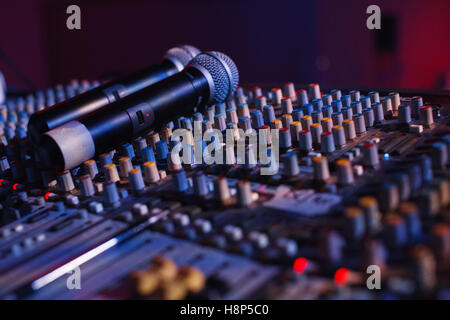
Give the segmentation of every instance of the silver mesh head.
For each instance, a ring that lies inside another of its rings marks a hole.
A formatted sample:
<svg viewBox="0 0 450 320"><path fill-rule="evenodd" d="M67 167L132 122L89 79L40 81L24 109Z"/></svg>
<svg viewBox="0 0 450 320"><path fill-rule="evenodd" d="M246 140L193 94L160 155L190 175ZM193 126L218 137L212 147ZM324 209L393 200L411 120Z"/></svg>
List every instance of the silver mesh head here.
<svg viewBox="0 0 450 320"><path fill-rule="evenodd" d="M238 70L234 62L225 54L218 52L205 52L198 55L189 63L194 67L198 65L202 67L208 71L212 79L214 87L212 91L213 96L211 97L212 103L217 103L225 101L227 98L232 96L238 85L239 81L239 75Z"/></svg>
<svg viewBox="0 0 450 320"><path fill-rule="evenodd" d="M200 53L200 50L192 46L188 45L179 45L181 46L174 47L168 50L165 55L164 59L170 60L177 67L178 71L180 71L184 69L192 59Z"/></svg>

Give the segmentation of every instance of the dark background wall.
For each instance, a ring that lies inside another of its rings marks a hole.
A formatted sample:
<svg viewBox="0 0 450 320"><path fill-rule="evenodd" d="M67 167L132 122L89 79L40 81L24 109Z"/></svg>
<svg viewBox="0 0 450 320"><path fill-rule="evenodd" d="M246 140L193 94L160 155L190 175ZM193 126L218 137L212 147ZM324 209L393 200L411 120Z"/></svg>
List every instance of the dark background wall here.
<svg viewBox="0 0 450 320"><path fill-rule="evenodd" d="M131 0L127 1L109 0L72 1L56 0L0 0L0 69L5 75L8 85L26 90L64 83L73 78L97 79L103 76L130 72L160 59L166 49L177 44L193 44L202 49L223 51L232 57L240 69L242 82L251 83L259 82L268 83L290 81L305 83L315 81L332 86L369 86L430 89L445 87L445 74L450 79L450 0L346 0L342 1L328 0L307 1L295 0L275 1L257 0ZM366 29L366 8L372 4L380 5L382 15L382 29L374 31ZM82 30L68 30L66 26L66 7L74 3L81 7Z"/></svg>

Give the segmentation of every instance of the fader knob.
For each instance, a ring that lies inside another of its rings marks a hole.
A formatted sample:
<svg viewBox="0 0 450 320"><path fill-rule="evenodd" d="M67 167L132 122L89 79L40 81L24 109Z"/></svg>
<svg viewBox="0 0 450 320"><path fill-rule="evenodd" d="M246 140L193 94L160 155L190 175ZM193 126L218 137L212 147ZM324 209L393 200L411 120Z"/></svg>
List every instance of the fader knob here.
<svg viewBox="0 0 450 320"><path fill-rule="evenodd" d="M326 157L317 156L312 159L313 163L314 175L314 179L316 180L323 181L328 179L330 175L329 172L328 161Z"/></svg>
<svg viewBox="0 0 450 320"><path fill-rule="evenodd" d="M169 151L168 152L168 147L166 141L162 140L157 142L156 143L156 159L159 161L163 161L167 159L167 155Z"/></svg>
<svg viewBox="0 0 450 320"><path fill-rule="evenodd" d="M331 118L327 117L321 120L321 123L323 131L325 132L329 131L330 132L332 131L333 123Z"/></svg>
<svg viewBox="0 0 450 320"><path fill-rule="evenodd" d="M450 262L450 225L443 223L437 223L432 227L433 241L434 247L437 253L437 257L441 262L448 263Z"/></svg>
<svg viewBox="0 0 450 320"><path fill-rule="evenodd" d="M139 168L134 168L130 170L128 176L130 183L134 191L139 191L144 189L145 187L145 185L141 171Z"/></svg>
<svg viewBox="0 0 450 320"><path fill-rule="evenodd" d="M368 94L370 98L372 103L379 103L380 101L379 93L374 91L370 92Z"/></svg>
<svg viewBox="0 0 450 320"><path fill-rule="evenodd" d="M271 90L272 94L272 103L275 105L280 105L281 103L282 97L283 97L281 88L274 88Z"/></svg>
<svg viewBox="0 0 450 320"><path fill-rule="evenodd" d="M301 89L297 91L297 97L298 105L301 106L302 106L309 103L308 95L306 91L306 90Z"/></svg>
<svg viewBox="0 0 450 320"><path fill-rule="evenodd" d="M366 166L373 167L377 166L379 163L378 150L376 144L368 142L363 145L363 157L364 163Z"/></svg>
<svg viewBox="0 0 450 320"><path fill-rule="evenodd" d="M311 132L313 145L318 146L321 142L322 127L320 123L313 123L312 125L311 123L310 130Z"/></svg>
<svg viewBox="0 0 450 320"><path fill-rule="evenodd" d="M113 163L111 163L104 166L104 171L106 179L107 180L114 182L120 181L116 165Z"/></svg>
<svg viewBox="0 0 450 320"><path fill-rule="evenodd" d="M346 140L352 140L356 138L356 132L354 123L352 119L345 119L343 122L343 124Z"/></svg>
<svg viewBox="0 0 450 320"><path fill-rule="evenodd" d="M186 176L186 174L184 170L180 170L175 173L174 173L173 177L176 191L181 192L185 192L188 188L188 182Z"/></svg>
<svg viewBox="0 0 450 320"><path fill-rule="evenodd" d="M293 122L293 118L292 118L291 114L283 114L282 117L282 123L284 128L289 128L291 123Z"/></svg>
<svg viewBox="0 0 450 320"><path fill-rule="evenodd" d="M340 100L342 101L343 107L350 107L351 105L352 99L351 101L351 96L349 95L343 95Z"/></svg>
<svg viewBox="0 0 450 320"><path fill-rule="evenodd" d="M420 109L423 105L423 101L422 97L418 96L416 96L411 98L411 112L415 117L419 116L419 113Z"/></svg>
<svg viewBox="0 0 450 320"><path fill-rule="evenodd" d="M251 189L250 184L248 181L244 180L240 180L237 184L237 190L238 202L240 206L245 207L249 206L253 201L252 197L252 193Z"/></svg>
<svg viewBox="0 0 450 320"><path fill-rule="evenodd" d="M343 104L342 106L342 101L340 100L334 100L332 103L333 112L341 112L342 110Z"/></svg>
<svg viewBox="0 0 450 320"><path fill-rule="evenodd" d="M369 196L365 196L358 199L358 204L363 210L364 215L366 224L367 231L371 234L376 233L380 229L381 223L380 219L381 215L378 208L378 203L375 197Z"/></svg>
<svg viewBox="0 0 450 320"><path fill-rule="evenodd" d="M193 181L193 185L195 194L199 196L204 196L208 194L209 192L206 176L202 173L196 173L194 176Z"/></svg>
<svg viewBox="0 0 450 320"><path fill-rule="evenodd" d="M292 113L293 121L301 121L301 119L303 116L304 115L303 110L299 109L294 109Z"/></svg>
<svg viewBox="0 0 450 320"><path fill-rule="evenodd" d="M372 103L370 97L366 96L362 96L361 98L360 96L360 101L362 105L362 107L363 109L370 108Z"/></svg>
<svg viewBox="0 0 450 320"><path fill-rule="evenodd" d="M394 214L388 214L385 218L385 227L384 234L385 232L386 242L387 246L397 248L395 247L400 247L404 246L407 242L408 238L407 237L407 232L406 225L404 219L400 215Z"/></svg>
<svg viewBox="0 0 450 320"><path fill-rule="evenodd" d="M349 93L351 97L352 101L359 101L361 96L360 95L360 91L354 90L350 91Z"/></svg>
<svg viewBox="0 0 450 320"><path fill-rule="evenodd" d="M262 89L260 87L256 86L252 88L253 95L255 98L261 96L262 94Z"/></svg>
<svg viewBox="0 0 450 320"><path fill-rule="evenodd" d="M380 122L384 120L384 114L382 104L379 102L377 102L372 104L372 109L374 113L374 119L376 123Z"/></svg>
<svg viewBox="0 0 450 320"><path fill-rule="evenodd" d="M331 153L335 151L335 147L334 140L332 133L329 131L325 132L324 131L321 135L321 149L320 147L321 152L326 154Z"/></svg>
<svg viewBox="0 0 450 320"><path fill-rule="evenodd" d="M330 105L332 104L333 98L330 94L324 94L322 97L323 106L324 105Z"/></svg>
<svg viewBox="0 0 450 320"><path fill-rule="evenodd" d="M300 132L299 137L299 149L303 151L311 151L312 149L312 138L310 130L304 130Z"/></svg>
<svg viewBox="0 0 450 320"><path fill-rule="evenodd" d="M282 111L283 114L291 114L293 110L292 103L292 102L291 98L287 97L286 97L284 98L283 98L281 103Z"/></svg>
<svg viewBox="0 0 450 320"><path fill-rule="evenodd" d="M332 118L333 110L332 106L330 105L325 105L322 109L322 113L324 118Z"/></svg>
<svg viewBox="0 0 450 320"><path fill-rule="evenodd" d="M364 234L365 230L365 224L363 212L359 207L350 207L345 210L344 214L346 222L346 234L349 238L357 240L362 238Z"/></svg>
<svg viewBox="0 0 450 320"><path fill-rule="evenodd" d="M293 143L297 145L299 142L299 135L302 129L301 123L299 121L295 121L290 124L290 130L292 141Z"/></svg>
<svg viewBox="0 0 450 320"><path fill-rule="evenodd" d="M414 203L408 202L402 202L399 207L400 214L404 217L408 233L409 239L416 239L421 233L421 224L419 215L419 211L417 207Z"/></svg>
<svg viewBox="0 0 450 320"><path fill-rule="evenodd" d="M334 125L342 125L344 120L343 117L343 116L342 112L334 112L332 115L332 120Z"/></svg>
<svg viewBox="0 0 450 320"><path fill-rule="evenodd" d="M321 112L322 106L323 108L323 103L322 99L314 99L312 102L314 110L320 112Z"/></svg>
<svg viewBox="0 0 450 320"><path fill-rule="evenodd" d="M432 107L428 105L420 107L419 112L420 119L420 123L424 126L428 128L433 124L433 116Z"/></svg>
<svg viewBox="0 0 450 320"><path fill-rule="evenodd" d="M320 87L319 84L315 83L311 83L308 88L309 94L309 96L311 100L316 99L320 99L321 97Z"/></svg>
<svg viewBox="0 0 450 320"><path fill-rule="evenodd" d="M401 124L409 124L411 121L411 110L409 105L405 104L401 104L398 108L398 122Z"/></svg>
<svg viewBox="0 0 450 320"><path fill-rule="evenodd" d="M400 199L399 197L398 188L396 184L392 182L388 181L384 181L380 186L378 193L378 201L381 211L385 212L389 212L394 210L398 207Z"/></svg>
<svg viewBox="0 0 450 320"><path fill-rule="evenodd" d="M332 131L335 144L335 148L336 147L339 149L343 147L346 144L345 133L344 127L341 125L335 125L334 127L333 125Z"/></svg>
<svg viewBox="0 0 450 320"><path fill-rule="evenodd" d="M257 129L258 128L264 125L264 120L262 114L260 110L256 110L251 112L251 120L253 128Z"/></svg>
<svg viewBox="0 0 450 320"><path fill-rule="evenodd" d="M394 111L397 111L399 108L401 101L400 102L400 97L399 93L393 92L392 93L388 93L390 94L388 95L392 102L392 106Z"/></svg>
<svg viewBox="0 0 450 320"><path fill-rule="evenodd" d="M424 245L421 244L414 247L412 251L412 257L414 261L414 265L413 270L416 283L418 287L418 292L428 294L434 291L435 287L437 286L436 271L437 267L435 258L431 250Z"/></svg>
<svg viewBox="0 0 450 320"><path fill-rule="evenodd" d="M301 119L302 128L305 130L310 130L311 124L312 124L312 120L311 116L307 115L304 115Z"/></svg>
<svg viewBox="0 0 450 320"><path fill-rule="evenodd" d="M215 199L219 200L222 204L227 204L229 201L231 197L230 191L228 185L227 179L224 177L217 177L214 181L214 193Z"/></svg>
<svg viewBox="0 0 450 320"><path fill-rule="evenodd" d="M446 167L448 160L448 153L447 144L443 142L434 142L432 145L432 158L433 168L437 170L444 170Z"/></svg>
<svg viewBox="0 0 450 320"><path fill-rule="evenodd" d="M155 163L156 162L150 161L149 162L145 162L143 165L144 169L144 174L146 183L155 183L159 181L160 179L160 175L158 171L158 169Z"/></svg>
<svg viewBox="0 0 450 320"><path fill-rule="evenodd" d="M342 94L341 90L337 89L332 89L330 92L333 98L333 100L341 100Z"/></svg>
<svg viewBox="0 0 450 320"><path fill-rule="evenodd" d="M343 107L341 110L344 119L352 119L353 115L353 109L350 107Z"/></svg>
<svg viewBox="0 0 450 320"><path fill-rule="evenodd" d="M226 118L228 123L234 122L237 123L238 121L238 117L237 113L236 108L230 108L226 110ZM256 110L261 114L261 118L262 120L262 115L260 110ZM252 118L253 120L253 117Z"/></svg>
<svg viewBox="0 0 450 320"><path fill-rule="evenodd" d="M302 110L304 115L306 115L311 116L311 115L314 110L314 108L312 104L306 104L302 106Z"/></svg>
<svg viewBox="0 0 450 320"><path fill-rule="evenodd" d="M284 174L287 176L294 176L298 174L300 172L298 164L298 160L297 156L295 152L288 152L290 153L283 154L281 157L284 168Z"/></svg>
<svg viewBox="0 0 450 320"><path fill-rule="evenodd" d="M272 105L265 105L263 109L264 117L264 121L269 124L274 120L276 119L274 109Z"/></svg>
<svg viewBox="0 0 450 320"><path fill-rule="evenodd" d="M60 190L65 191L63 192L68 192L74 189L75 188L72 177L71 172L67 170L63 172L62 172L57 175L57 179Z"/></svg>
<svg viewBox="0 0 450 320"><path fill-rule="evenodd" d="M84 170L84 174L85 173L90 175L91 179L94 179L98 173L98 168L96 163L94 160L90 159L90 160L85 161L83 165Z"/></svg>
<svg viewBox="0 0 450 320"><path fill-rule="evenodd" d="M382 105L384 114L392 113L393 110L392 106L392 102L390 98L388 97L383 97L381 100Z"/></svg>
<svg viewBox="0 0 450 320"><path fill-rule="evenodd" d="M374 116L374 112L372 108L365 108L364 110L363 108L363 113L365 121L366 128L371 127L374 125L375 120Z"/></svg>
<svg viewBox="0 0 450 320"><path fill-rule="evenodd" d="M261 95L256 98L256 106L257 108L262 110L263 107L267 105L267 100L265 96Z"/></svg>
<svg viewBox="0 0 450 320"><path fill-rule="evenodd" d="M141 150L142 160L144 163L150 161L156 162L155 157L153 149L151 146L147 146Z"/></svg>
<svg viewBox="0 0 450 320"><path fill-rule="evenodd" d="M297 100L296 99L296 94L294 85L292 82L288 82L284 84L284 96L289 98L293 101Z"/></svg>
<svg viewBox="0 0 450 320"><path fill-rule="evenodd" d="M336 167L338 178L338 183L342 185L349 185L353 183L354 181L353 169L351 163L348 159L342 158L343 159L338 159L336 162Z"/></svg>
<svg viewBox="0 0 450 320"><path fill-rule="evenodd" d="M216 114L214 118L214 123L215 129L220 130L222 133L226 128L226 119L224 115L225 114Z"/></svg>
<svg viewBox="0 0 450 320"><path fill-rule="evenodd" d="M287 128L281 128L279 131L279 140L280 148L282 149L286 149L291 147L292 145L291 138L291 134L289 129Z"/></svg>
<svg viewBox="0 0 450 320"><path fill-rule="evenodd" d="M80 177L80 191L82 196L85 197L90 197L94 195L95 193L94 185L93 184L90 175L87 174Z"/></svg>
<svg viewBox="0 0 450 320"><path fill-rule="evenodd" d="M103 183L103 199L106 205L114 205L118 203L120 199L116 184L112 181L107 181Z"/></svg>
<svg viewBox="0 0 450 320"><path fill-rule="evenodd" d="M323 117L323 115L321 111L317 110L313 111L311 115L312 117L313 123L320 123Z"/></svg>
<svg viewBox="0 0 450 320"><path fill-rule="evenodd" d="M366 132L365 120L363 115L360 112L359 114L355 114L353 117L353 119L355 126L355 130L358 135L360 135Z"/></svg>
<svg viewBox="0 0 450 320"><path fill-rule="evenodd" d="M339 263L342 259L343 255L343 249L345 245L344 240L339 234L339 233L333 230L327 230L320 233L319 248L319 253L320 257L331 264L335 264Z"/></svg>
<svg viewBox="0 0 450 320"><path fill-rule="evenodd" d="M128 176L129 171L133 168L132 163L129 157L121 157L119 160L120 176L123 178L127 178Z"/></svg>

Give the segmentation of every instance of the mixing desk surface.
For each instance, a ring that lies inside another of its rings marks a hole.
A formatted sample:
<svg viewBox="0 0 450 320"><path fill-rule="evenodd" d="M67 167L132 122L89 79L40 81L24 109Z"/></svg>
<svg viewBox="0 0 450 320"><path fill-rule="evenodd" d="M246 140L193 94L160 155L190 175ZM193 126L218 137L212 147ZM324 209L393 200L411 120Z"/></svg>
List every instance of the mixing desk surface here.
<svg viewBox="0 0 450 320"><path fill-rule="evenodd" d="M185 115L70 170L55 172L41 166L38 152L28 137L27 124L31 114L99 85L95 82L75 81L21 97L7 97L0 111L0 298L7 299L405 299L417 298L450 299L450 178L449 163L450 141L450 96L445 94L336 89L324 91L317 83L303 86L286 83L279 88L251 86L240 86L231 100ZM231 136L210 138L194 134L196 126L206 132L232 132ZM266 148L246 145L254 136L265 143ZM189 133L182 139L173 135L178 127ZM180 157L173 157L173 150L180 146ZM213 162L211 158L225 159L227 163ZM193 156L200 149L200 160Z"/></svg>

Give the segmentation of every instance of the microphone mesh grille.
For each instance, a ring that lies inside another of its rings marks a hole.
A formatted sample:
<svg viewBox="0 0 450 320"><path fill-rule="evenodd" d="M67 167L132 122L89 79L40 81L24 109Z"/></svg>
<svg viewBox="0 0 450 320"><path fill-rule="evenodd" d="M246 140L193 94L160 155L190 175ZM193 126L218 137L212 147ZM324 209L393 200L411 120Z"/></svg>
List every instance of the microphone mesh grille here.
<svg viewBox="0 0 450 320"><path fill-rule="evenodd" d="M188 45L183 45L175 47L174 47L168 50L165 57L171 59L175 59L183 65L183 67L187 66L188 64L191 60L193 58L200 53L200 50L192 46Z"/></svg>
<svg viewBox="0 0 450 320"><path fill-rule="evenodd" d="M238 70L234 62L225 54L218 52L207 52L200 54L193 59L191 63L197 64L205 68L210 74L213 80L215 88L215 96L213 97L214 103L223 102L229 97L232 96L238 85L239 81L239 75Z"/></svg>

